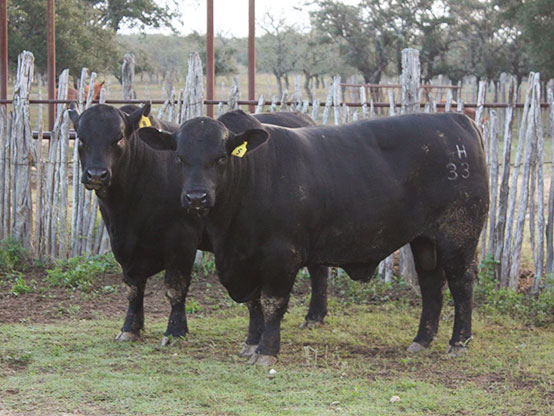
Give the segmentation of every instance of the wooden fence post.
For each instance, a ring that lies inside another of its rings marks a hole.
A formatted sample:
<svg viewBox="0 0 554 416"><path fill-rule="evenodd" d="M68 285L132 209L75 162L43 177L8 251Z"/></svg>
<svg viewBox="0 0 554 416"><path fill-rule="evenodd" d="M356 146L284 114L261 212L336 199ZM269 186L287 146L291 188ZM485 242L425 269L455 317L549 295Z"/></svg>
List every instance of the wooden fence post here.
<svg viewBox="0 0 554 416"><path fill-rule="evenodd" d="M547 282L552 279L554 271L554 238L553 234L554 230L554 164L551 169L550 188L548 202L548 217L546 229L547 243L547 251L546 270ZM549 119L549 127L551 142L551 150L552 160L554 163L554 85L551 84L548 89Z"/></svg>
<svg viewBox="0 0 554 416"><path fill-rule="evenodd" d="M4 226L4 220L8 213L9 212L5 212L4 200L9 198L8 191L5 186L5 179L8 175L5 168L9 165L8 150L8 142L7 134L8 114L6 105L0 105L0 240L1 240L7 237L8 231Z"/></svg>
<svg viewBox="0 0 554 416"><path fill-rule="evenodd" d="M500 286L504 287L508 287L509 283L509 273L512 255L511 254L513 227L515 212L519 172L520 168L525 136L527 128L527 122L532 93L533 92L532 83L528 82L525 102L519 130L518 143L509 189L507 212L504 238L500 277ZM534 73L530 73L529 80L534 79Z"/></svg>
<svg viewBox="0 0 554 416"><path fill-rule="evenodd" d="M31 198L30 173L30 158L33 141L29 117L29 98L34 69L34 57L31 52L23 51L18 57L17 71L13 102L14 120L11 132L12 136L12 141L15 145L16 156L15 163L15 171L14 226L13 235L27 249L31 248L32 203Z"/></svg>
<svg viewBox="0 0 554 416"><path fill-rule="evenodd" d="M136 99L136 94L134 88L135 64L135 58L133 54L128 53L124 55L123 59L122 70L122 85L123 99L125 100Z"/></svg>
<svg viewBox="0 0 554 416"><path fill-rule="evenodd" d="M325 125L328 123L333 97L334 87L332 83L329 87L328 93L326 99L325 105L322 117L322 124Z"/></svg>
<svg viewBox="0 0 554 416"><path fill-rule="evenodd" d="M531 107L529 112L526 133L525 143L523 172L521 184L522 184L521 193L517 209L518 214L513 246L512 251L510 256L512 260L510 269L508 286L513 289L517 289L520 267L521 250L523 238L523 233L529 194L529 181L531 166L531 158L532 160L535 144L535 131L536 127L535 122L535 112L540 111L540 73L535 73L533 78L530 77L530 83L532 91Z"/></svg>
<svg viewBox="0 0 554 416"><path fill-rule="evenodd" d="M201 59L198 53L194 53L189 56L188 63L188 70L185 87L184 98L180 120L181 123L192 118L204 115L203 102L203 72Z"/></svg>
<svg viewBox="0 0 554 416"><path fill-rule="evenodd" d="M402 49L402 67L401 82L402 86L401 93L401 113L403 114L419 112L420 108L419 94L421 71L419 57L419 51L411 48ZM400 276L413 286L416 286L417 277L412 253L409 245L405 245L400 249L399 258L399 270Z"/></svg>
<svg viewBox="0 0 554 416"><path fill-rule="evenodd" d="M533 288L534 293L538 292L540 283L544 275L544 259L545 227L544 198L544 158L543 154L544 150L544 142L541 105L540 106L541 88L540 81L535 84L537 101L537 109L535 113L536 139L535 159L534 163L536 170L536 179L537 195L536 212L537 220L536 224L537 228L536 243L536 247L533 253L536 253L535 264L535 270ZM530 227L534 226L534 221L530 221Z"/></svg>
<svg viewBox="0 0 554 416"><path fill-rule="evenodd" d="M512 138L512 131L517 94L517 80L514 76L510 76L508 82L508 104L504 117L504 129L503 140L504 144L502 162L502 166L500 187L498 199L498 213L495 228L495 249L494 258L497 263L495 270L496 278L500 283L501 277L501 265L504 248L504 239L506 224L507 205L509 190L510 166Z"/></svg>
<svg viewBox="0 0 554 416"><path fill-rule="evenodd" d="M498 118L496 110L491 110L490 112L489 149L489 190L490 194L489 211L489 223L488 242L482 241L483 245L487 244L487 253L491 254L495 252L495 236L494 229L496 222L496 213L498 189Z"/></svg>
<svg viewBox="0 0 554 416"><path fill-rule="evenodd" d="M419 93L421 73L419 54L418 50L410 48L402 49L402 71L400 79L402 87L401 88L401 94L402 112L403 114L419 112L420 108Z"/></svg>

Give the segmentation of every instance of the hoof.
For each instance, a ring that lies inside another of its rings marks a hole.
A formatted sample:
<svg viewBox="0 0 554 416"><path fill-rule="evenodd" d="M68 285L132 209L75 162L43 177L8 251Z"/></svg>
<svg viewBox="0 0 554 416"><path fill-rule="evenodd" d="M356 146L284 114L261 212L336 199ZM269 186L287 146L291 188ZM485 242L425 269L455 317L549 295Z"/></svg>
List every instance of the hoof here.
<svg viewBox="0 0 554 416"><path fill-rule="evenodd" d="M253 354L248 361L249 364L267 367L274 365L277 361L277 356L258 354Z"/></svg>
<svg viewBox="0 0 554 416"><path fill-rule="evenodd" d="M184 337L165 336L162 338L161 345L163 347L167 346L171 347L175 346L179 344L179 342L184 340Z"/></svg>
<svg viewBox="0 0 554 416"><path fill-rule="evenodd" d="M421 344L416 342L412 342L412 344L407 348L407 352L412 353L417 353L422 351L426 349L428 347L426 347Z"/></svg>
<svg viewBox="0 0 554 416"><path fill-rule="evenodd" d="M255 354L256 350L258 347L258 345L254 345L244 344L239 354L239 356L245 358L249 358L253 355Z"/></svg>
<svg viewBox="0 0 554 416"><path fill-rule="evenodd" d="M323 323L323 321L313 320L309 319L305 319L305 321L301 324L300 324L299 328L304 329L314 329L322 325Z"/></svg>
<svg viewBox="0 0 554 416"><path fill-rule="evenodd" d="M462 345L453 345L455 346L450 345L448 348L447 352L447 356L451 358L454 358L459 357L466 354L467 352L467 347Z"/></svg>
<svg viewBox="0 0 554 416"><path fill-rule="evenodd" d="M125 332L121 331L115 338L115 342L124 342L135 341L139 339L139 335L135 333L131 332Z"/></svg>

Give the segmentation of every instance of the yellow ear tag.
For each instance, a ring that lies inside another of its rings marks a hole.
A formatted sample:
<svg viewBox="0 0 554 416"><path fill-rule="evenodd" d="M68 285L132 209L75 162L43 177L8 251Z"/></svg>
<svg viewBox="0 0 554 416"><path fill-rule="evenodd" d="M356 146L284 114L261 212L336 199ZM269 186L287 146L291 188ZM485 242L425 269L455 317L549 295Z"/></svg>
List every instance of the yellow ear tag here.
<svg viewBox="0 0 554 416"><path fill-rule="evenodd" d="M231 155L241 158L244 156L247 151L247 141L244 141L241 145L237 146L231 153Z"/></svg>
<svg viewBox="0 0 554 416"><path fill-rule="evenodd" d="M139 122L139 128L147 127L151 126L151 122L148 117L147 117L143 115L142 116Z"/></svg>

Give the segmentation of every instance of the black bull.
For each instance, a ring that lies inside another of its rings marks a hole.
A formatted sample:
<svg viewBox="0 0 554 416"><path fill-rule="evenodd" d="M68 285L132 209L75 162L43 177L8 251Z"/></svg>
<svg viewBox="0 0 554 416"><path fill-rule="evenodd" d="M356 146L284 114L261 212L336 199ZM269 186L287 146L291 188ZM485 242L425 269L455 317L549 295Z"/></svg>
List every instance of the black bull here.
<svg viewBox="0 0 554 416"><path fill-rule="evenodd" d="M409 350L416 351L427 347L437 333L441 307L443 283L447 281L455 304L455 321L449 351L455 354L462 351L471 337L472 292L476 269L474 262L475 251L488 208L488 185L482 138L474 123L465 115L451 114L418 114L364 121L333 127L307 127L294 130L271 125L234 134L222 122L200 117L188 121L172 134L149 128L139 129L139 136L153 147L176 150L185 178L182 201L190 209L204 216L208 234L213 245L219 277L234 300L250 304L251 316L246 348L252 352L251 362L272 364L280 348L280 325L297 271L307 263L342 267L354 279L366 280L371 277L380 261L406 243L411 245L422 294L422 313L418 332ZM246 149L245 157L234 157L238 148Z"/></svg>
<svg viewBox="0 0 554 416"><path fill-rule="evenodd" d="M96 191L102 216L107 228L113 253L123 269L123 279L127 286L129 304L124 324L116 340L125 341L137 339L144 324L144 309L143 304L146 281L148 277L165 269L166 292L171 308L167 329L162 340L164 345L188 332L185 310L185 304L196 249L212 250L204 232L203 221L195 215L186 215L179 202L183 178L183 173L174 156L167 152L157 152L142 143L135 134L145 117L153 127L176 131L177 125L161 121L149 116L150 104L146 104L142 109L133 105L118 108L101 104L90 107L80 115L74 109L69 112L79 139L79 155L83 171L82 180L87 189ZM327 268L320 266L310 266L313 293L306 319L307 324L322 321L327 312L326 292L327 278ZM289 113L258 114L261 120L290 127L314 125L310 118L300 114ZM235 127L240 130L262 125L250 117L243 118L244 126L237 117Z"/></svg>

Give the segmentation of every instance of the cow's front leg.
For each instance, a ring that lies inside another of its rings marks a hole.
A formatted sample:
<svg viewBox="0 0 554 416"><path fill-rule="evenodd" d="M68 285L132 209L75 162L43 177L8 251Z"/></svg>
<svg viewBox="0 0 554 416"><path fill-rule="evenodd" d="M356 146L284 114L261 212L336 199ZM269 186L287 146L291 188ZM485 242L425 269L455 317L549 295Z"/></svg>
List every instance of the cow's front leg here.
<svg viewBox="0 0 554 416"><path fill-rule="evenodd" d="M138 339L140 335L140 331L144 328L144 306L143 304L146 278L137 279L124 274L123 280L127 287L127 296L129 304L126 317L120 333L115 338L115 340L120 342L125 341L134 341Z"/></svg>
<svg viewBox="0 0 554 416"><path fill-rule="evenodd" d="M174 344L176 340L185 337L188 332L185 303L191 279L189 269L186 273L181 269L167 269L165 274L166 296L170 304L171 308L168 325L161 342L162 346ZM192 268L192 262L190 268Z"/></svg>
<svg viewBox="0 0 554 416"><path fill-rule="evenodd" d="M312 291L308 311L304 321L300 327L303 328L313 328L322 323L327 313L327 292L329 271L328 267L317 265L309 265L308 269L310 276Z"/></svg>
<svg viewBox="0 0 554 416"><path fill-rule="evenodd" d="M280 329L281 321L286 311L290 295L284 296L271 296L262 292L261 300L261 304L264 320L264 327L260 342L256 351L250 358L249 363L258 365L269 366L275 364L277 360L277 355L280 349Z"/></svg>
<svg viewBox="0 0 554 416"><path fill-rule="evenodd" d="M242 357L249 358L256 352L264 329L264 318L259 296L258 297L246 303L249 313L249 322L248 335L245 343L239 355Z"/></svg>

